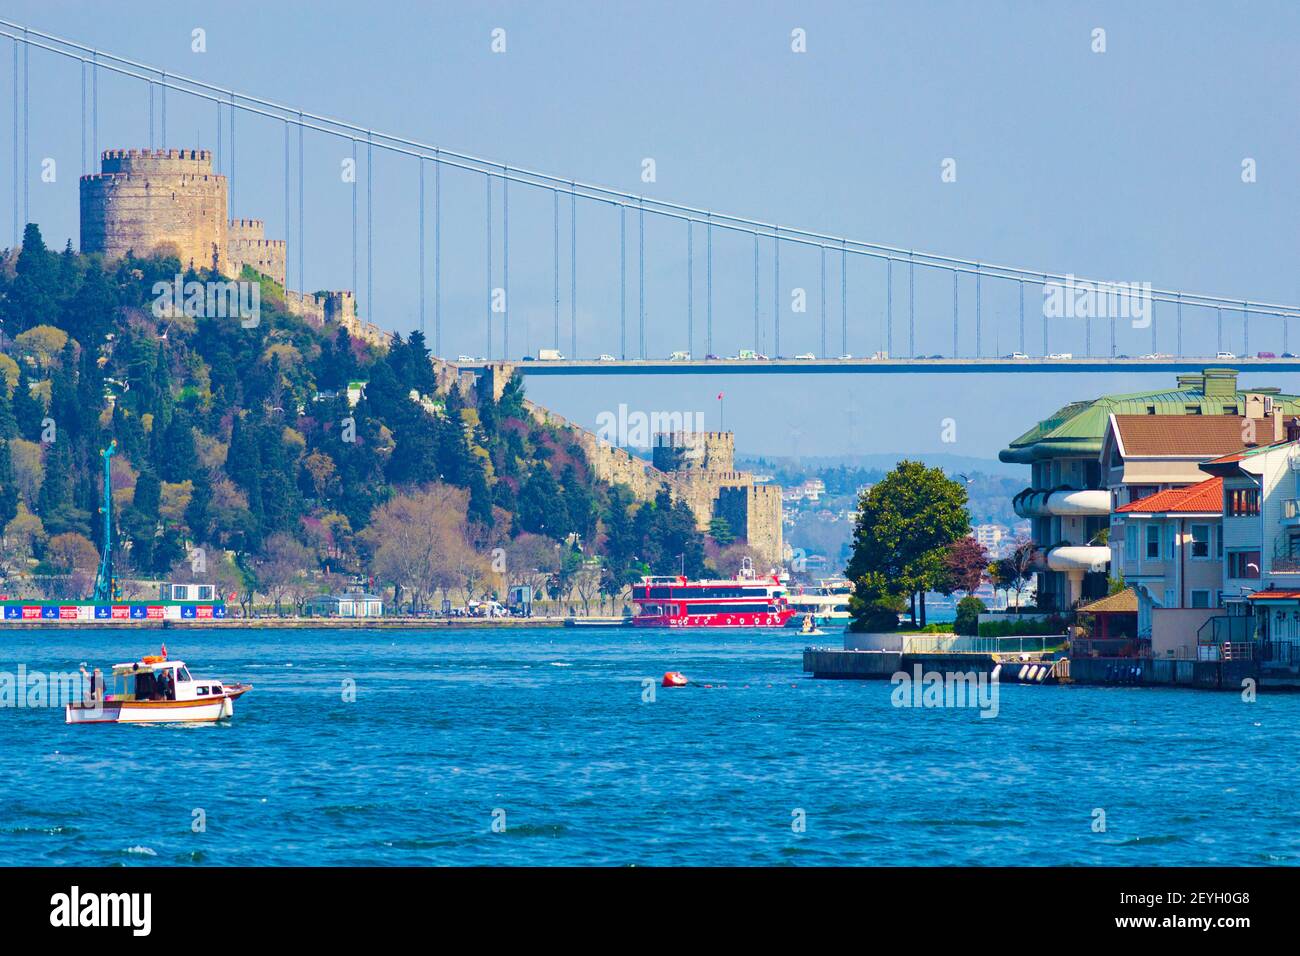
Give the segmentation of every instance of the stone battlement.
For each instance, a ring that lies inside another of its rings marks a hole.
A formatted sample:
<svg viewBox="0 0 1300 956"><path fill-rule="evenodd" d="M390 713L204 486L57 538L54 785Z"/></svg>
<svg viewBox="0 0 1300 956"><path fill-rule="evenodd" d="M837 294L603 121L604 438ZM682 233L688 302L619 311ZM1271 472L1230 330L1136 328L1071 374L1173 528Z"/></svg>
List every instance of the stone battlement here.
<svg viewBox="0 0 1300 956"><path fill-rule="evenodd" d="M229 219L229 227L232 229L244 229L261 231L264 230L265 222L261 219L245 218Z"/></svg>

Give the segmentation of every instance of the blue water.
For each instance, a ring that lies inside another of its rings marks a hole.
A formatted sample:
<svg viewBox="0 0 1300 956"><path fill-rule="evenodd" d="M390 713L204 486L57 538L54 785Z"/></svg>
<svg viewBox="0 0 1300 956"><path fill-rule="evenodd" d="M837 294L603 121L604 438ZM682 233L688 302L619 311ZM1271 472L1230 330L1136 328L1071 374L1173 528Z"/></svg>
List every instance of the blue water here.
<svg viewBox="0 0 1300 956"><path fill-rule="evenodd" d="M229 725L66 727L59 710L0 710L0 865L514 864L1293 864L1300 860L1300 808L1293 796L1300 761L1300 696L1263 696L1250 705L1234 694L1151 689L1002 686L997 718L983 720L974 709L895 709L886 682L814 681L800 672L800 638L786 631L748 634L500 629L411 632L165 632L172 658L186 659L195 675L254 682ZM74 669L82 660L104 666L152 651L162 632L0 631L0 669ZM644 704L642 679L681 669L696 686L656 690L655 700ZM347 677L357 681L357 701L345 704L340 688ZM206 812L206 832L191 832L196 808ZM1106 832L1093 832L1094 809L1105 810ZM493 832L493 810L504 811L505 832ZM791 830L797 809L805 814L806 832Z"/></svg>

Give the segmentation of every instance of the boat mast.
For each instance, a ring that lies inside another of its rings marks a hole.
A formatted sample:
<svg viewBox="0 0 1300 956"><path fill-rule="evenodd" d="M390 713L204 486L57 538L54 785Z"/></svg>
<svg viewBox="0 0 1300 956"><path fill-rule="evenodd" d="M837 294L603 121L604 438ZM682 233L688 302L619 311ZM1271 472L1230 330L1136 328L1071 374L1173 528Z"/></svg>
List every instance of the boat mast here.
<svg viewBox="0 0 1300 956"><path fill-rule="evenodd" d="M96 578L93 598L96 602L113 600L115 590L113 578L112 545L111 457L116 453L116 443L115 438L101 453L104 463L103 501L100 510L104 517L101 558Z"/></svg>

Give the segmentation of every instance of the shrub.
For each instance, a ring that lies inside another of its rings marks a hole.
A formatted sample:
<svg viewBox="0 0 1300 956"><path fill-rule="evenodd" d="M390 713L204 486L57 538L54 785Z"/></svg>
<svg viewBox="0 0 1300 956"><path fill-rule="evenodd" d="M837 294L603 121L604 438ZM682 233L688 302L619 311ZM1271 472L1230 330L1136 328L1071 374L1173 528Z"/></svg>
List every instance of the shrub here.
<svg viewBox="0 0 1300 956"><path fill-rule="evenodd" d="M955 634L974 635L978 633L978 615L986 610L986 606L982 600L973 596L968 596L959 601L956 612L956 616L953 628Z"/></svg>

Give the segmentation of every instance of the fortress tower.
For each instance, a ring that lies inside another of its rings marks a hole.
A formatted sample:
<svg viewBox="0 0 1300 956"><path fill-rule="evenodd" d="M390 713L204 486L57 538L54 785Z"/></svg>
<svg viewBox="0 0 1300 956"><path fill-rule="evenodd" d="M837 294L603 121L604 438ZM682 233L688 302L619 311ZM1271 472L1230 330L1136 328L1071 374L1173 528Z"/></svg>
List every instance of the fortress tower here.
<svg viewBox="0 0 1300 956"><path fill-rule="evenodd" d="M266 240L264 221L259 219L231 219L228 224L226 249L229 262L229 276L237 279L245 265L273 279L284 286L286 282L286 244L284 240Z"/></svg>
<svg viewBox="0 0 1300 956"><path fill-rule="evenodd" d="M138 256L169 254L177 256L185 268L213 268L227 272L228 188L226 177L214 173L209 150L131 150L113 149L102 152L102 172L80 177L81 251L102 253L110 260L119 259L131 250Z"/></svg>

